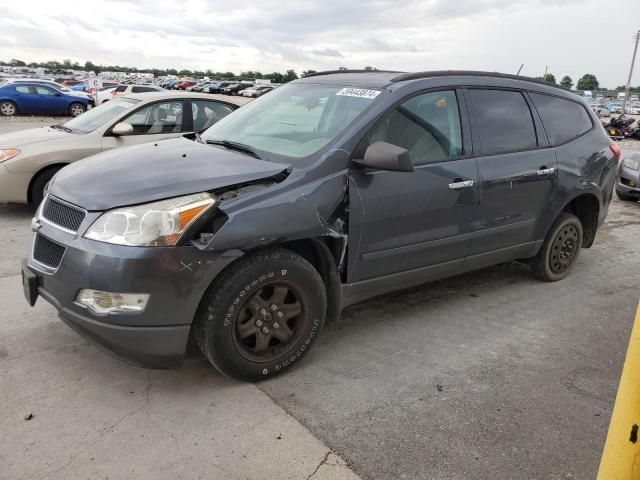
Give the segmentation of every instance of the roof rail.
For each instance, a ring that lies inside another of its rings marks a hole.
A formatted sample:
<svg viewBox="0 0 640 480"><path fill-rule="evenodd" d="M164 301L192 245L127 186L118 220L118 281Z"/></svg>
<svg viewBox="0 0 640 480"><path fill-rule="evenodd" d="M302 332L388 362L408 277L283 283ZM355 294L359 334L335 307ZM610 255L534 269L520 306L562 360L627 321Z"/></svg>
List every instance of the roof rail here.
<svg viewBox="0 0 640 480"><path fill-rule="evenodd" d="M441 71L429 71L410 73L404 73L391 79L391 82L396 82L419 79L446 76L475 76L484 77L501 78L525 81L558 88L569 92L570 90L560 85L543 80L524 76L494 72L477 71L457 70L443 70Z"/></svg>
<svg viewBox="0 0 640 480"><path fill-rule="evenodd" d="M406 72L399 71L385 70L366 70L362 69L348 70L330 70L311 73L303 76L302 78L306 78L316 76L328 75L333 74L339 74L346 73L344 74L355 73L391 73L406 74Z"/></svg>

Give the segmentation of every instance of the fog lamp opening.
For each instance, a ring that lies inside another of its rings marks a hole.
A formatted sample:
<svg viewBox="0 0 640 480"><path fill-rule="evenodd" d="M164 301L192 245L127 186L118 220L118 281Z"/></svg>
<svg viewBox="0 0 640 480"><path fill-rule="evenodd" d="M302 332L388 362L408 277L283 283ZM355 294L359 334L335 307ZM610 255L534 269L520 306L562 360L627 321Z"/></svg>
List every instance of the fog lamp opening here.
<svg viewBox="0 0 640 480"><path fill-rule="evenodd" d="M87 289L83 289L78 292L75 303L88 308L98 314L123 313L139 313L144 311L150 295L139 293L118 293Z"/></svg>

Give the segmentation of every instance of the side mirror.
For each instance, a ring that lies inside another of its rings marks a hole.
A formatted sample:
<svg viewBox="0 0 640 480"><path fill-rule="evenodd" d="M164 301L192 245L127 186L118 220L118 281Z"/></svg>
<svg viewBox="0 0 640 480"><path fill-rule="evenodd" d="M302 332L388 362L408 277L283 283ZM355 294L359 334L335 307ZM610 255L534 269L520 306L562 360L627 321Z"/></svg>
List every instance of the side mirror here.
<svg viewBox="0 0 640 480"><path fill-rule="evenodd" d="M130 124L126 122L120 122L115 125L112 129L111 133L115 136L125 136L132 135L133 133L133 126Z"/></svg>
<svg viewBox="0 0 640 480"><path fill-rule="evenodd" d="M363 160L354 160L354 163L364 167L381 170L408 172L414 172L413 163L409 153L406 149L386 142L379 141L370 145L365 152Z"/></svg>

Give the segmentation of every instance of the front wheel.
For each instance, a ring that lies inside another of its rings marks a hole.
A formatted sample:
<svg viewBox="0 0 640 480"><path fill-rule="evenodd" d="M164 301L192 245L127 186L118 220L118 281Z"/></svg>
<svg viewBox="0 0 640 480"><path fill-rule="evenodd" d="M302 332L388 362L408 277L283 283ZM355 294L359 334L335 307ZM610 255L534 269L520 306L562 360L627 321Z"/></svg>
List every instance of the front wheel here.
<svg viewBox="0 0 640 480"><path fill-rule="evenodd" d="M50 167L38 173L32 181L30 189L30 198L33 205L37 207L43 200L49 183L53 177L62 167Z"/></svg>
<svg viewBox="0 0 640 480"><path fill-rule="evenodd" d="M580 220L573 214L562 212L556 220L549 231L537 256L532 260L532 269L535 276L544 281L557 281L566 277L576 264L579 256L583 240L583 228Z"/></svg>
<svg viewBox="0 0 640 480"><path fill-rule="evenodd" d="M632 197L629 196L617 190L616 189L616 194L618 198L622 201L628 201L632 200Z"/></svg>
<svg viewBox="0 0 640 480"><path fill-rule="evenodd" d="M77 103L72 103L69 108L69 114L74 117L76 117L82 114L86 111L86 107L83 104L75 102Z"/></svg>
<svg viewBox="0 0 640 480"><path fill-rule="evenodd" d="M310 349L324 324L326 313L326 291L320 275L310 263L300 256L286 249L278 248L249 255L239 260L218 278L203 299L194 323L194 334L201 351L214 367L224 374L240 380L253 381L267 378L282 372L297 363Z"/></svg>

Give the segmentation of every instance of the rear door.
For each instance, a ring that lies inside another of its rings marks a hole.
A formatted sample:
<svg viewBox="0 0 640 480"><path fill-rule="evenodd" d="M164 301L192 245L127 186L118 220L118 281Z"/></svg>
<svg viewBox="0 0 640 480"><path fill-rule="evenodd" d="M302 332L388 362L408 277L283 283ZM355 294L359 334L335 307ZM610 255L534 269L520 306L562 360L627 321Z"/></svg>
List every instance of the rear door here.
<svg viewBox="0 0 640 480"><path fill-rule="evenodd" d="M474 232L470 255L477 255L489 252L499 253L504 252L505 260L532 249L530 243L536 240L536 225L550 210L550 201L557 187L557 160L554 150L549 148L539 120L532 107L526 94L517 90L473 88L465 91L469 104L475 153L477 157L479 172L479 203L473 225ZM503 259L497 258L486 264L494 263Z"/></svg>
<svg viewBox="0 0 640 480"><path fill-rule="evenodd" d="M37 95L33 86L29 85L16 84L13 88L15 92L19 113L46 113L46 106L44 111L43 106L38 101Z"/></svg>
<svg viewBox="0 0 640 480"><path fill-rule="evenodd" d="M349 283L388 274L441 264L449 265L451 274L459 269L470 246L470 232L476 200L477 169L475 159L466 157L463 142L469 140L464 109L459 108L458 97L454 89L417 94L402 102L376 124L356 151L356 155L362 154L368 145L380 140L405 148L410 152L415 168L414 172L396 172L355 168L350 173L349 196Z"/></svg>

